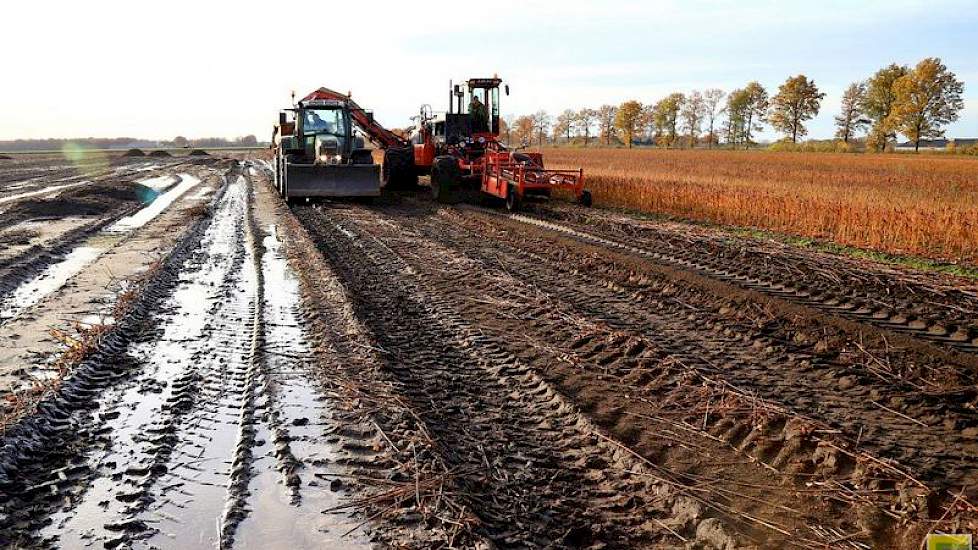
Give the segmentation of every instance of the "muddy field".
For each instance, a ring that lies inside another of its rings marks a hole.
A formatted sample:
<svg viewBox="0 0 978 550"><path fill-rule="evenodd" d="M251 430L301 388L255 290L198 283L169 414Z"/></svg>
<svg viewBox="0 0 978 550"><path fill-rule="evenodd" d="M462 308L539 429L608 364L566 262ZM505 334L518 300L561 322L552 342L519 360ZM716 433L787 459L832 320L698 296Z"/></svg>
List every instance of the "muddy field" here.
<svg viewBox="0 0 978 550"><path fill-rule="evenodd" d="M0 163L0 374L4 425L0 450L0 546L18 548L677 548L718 550L791 548L916 549L927 532L973 532L978 526L978 385L978 289L969 282L675 224L556 202L531 204L518 216L476 204L437 205L423 192L386 195L371 204L336 202L286 207L272 191L268 166L261 158L119 158L96 166L68 165L54 157Z"/></svg>

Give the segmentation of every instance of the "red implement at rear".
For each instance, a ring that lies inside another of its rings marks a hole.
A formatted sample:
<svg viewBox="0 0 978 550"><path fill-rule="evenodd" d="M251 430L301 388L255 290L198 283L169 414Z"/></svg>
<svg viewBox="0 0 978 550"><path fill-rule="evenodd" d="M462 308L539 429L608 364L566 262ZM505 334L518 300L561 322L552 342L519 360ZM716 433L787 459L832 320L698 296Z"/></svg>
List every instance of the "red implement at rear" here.
<svg viewBox="0 0 978 550"><path fill-rule="evenodd" d="M487 151L483 158L481 190L485 193L500 198L510 200L511 196L518 202L527 196L549 196L554 191L565 191L573 194L578 201L585 202L590 198L585 192L583 170L563 170L547 169L543 167L541 154L537 153L514 154L508 151Z"/></svg>

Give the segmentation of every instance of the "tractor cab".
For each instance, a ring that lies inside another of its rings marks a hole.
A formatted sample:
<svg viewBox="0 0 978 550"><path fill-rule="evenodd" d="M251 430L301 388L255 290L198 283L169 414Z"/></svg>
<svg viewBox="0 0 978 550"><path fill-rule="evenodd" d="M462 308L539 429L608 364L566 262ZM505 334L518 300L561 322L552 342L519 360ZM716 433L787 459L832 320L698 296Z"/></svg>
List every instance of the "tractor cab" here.
<svg viewBox="0 0 978 550"><path fill-rule="evenodd" d="M380 166L375 164L370 150L365 148L363 138L354 131L353 120L354 107L348 98L320 88L290 108L280 111L273 139L276 162L275 182L280 192L287 200L320 197L367 197L380 195ZM331 97L316 97L324 94Z"/></svg>
<svg viewBox="0 0 978 550"><path fill-rule="evenodd" d="M344 162L354 150L363 148L363 140L354 134L348 107L343 101L328 99L311 99L300 101L298 107L293 110L294 118L294 135L292 148L310 161L317 164L336 164Z"/></svg>

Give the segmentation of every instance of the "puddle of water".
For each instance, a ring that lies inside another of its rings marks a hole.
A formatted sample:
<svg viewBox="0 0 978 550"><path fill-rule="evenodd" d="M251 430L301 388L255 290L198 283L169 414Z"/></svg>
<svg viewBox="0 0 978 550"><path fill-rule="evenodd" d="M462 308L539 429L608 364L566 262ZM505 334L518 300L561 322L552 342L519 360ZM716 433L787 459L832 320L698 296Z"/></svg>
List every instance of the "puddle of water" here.
<svg viewBox="0 0 978 550"><path fill-rule="evenodd" d="M143 226L161 213L175 201L192 188L199 184L200 180L193 176L186 174L180 174L180 183L168 191L160 195L148 205L133 215L120 219L104 230L108 233L116 233L129 232Z"/></svg>
<svg viewBox="0 0 978 550"><path fill-rule="evenodd" d="M234 249L236 221L241 215L241 209L229 209L226 201L200 243L208 256L199 264L191 260L185 265L179 285L164 307L166 314L160 321L163 333L154 341L132 345L128 354L144 367L139 377L115 396L109 395L100 400L96 417L111 418L105 451L93 453L87 460L97 476L75 505L52 516L53 521L43 533L46 538L56 538L60 547L81 547L114 540L120 533L106 527L138 513L138 504L126 496L152 489L157 500L153 509L142 513L147 524L168 532L153 543L158 547L194 548L211 545L217 532L211 515L193 512L195 506L222 509L225 489L220 479L203 479L201 471L218 472L225 468L222 453L233 445L234 434L212 438L206 428L236 410L220 405L230 381L225 366L241 347L227 326L213 326L217 320L232 323L231 312L212 312L213 305L221 300L222 286L235 266L228 260ZM153 488L141 486L145 477L140 473L163 453L172 452L164 475L155 481ZM174 409L174 397L189 385L204 385L197 400L203 403L190 411ZM177 498L188 500L180 525L171 525ZM159 446L161 434L176 433L179 439L174 449ZM235 292L245 303L235 302L246 314L250 294ZM165 487L175 488L178 494L169 495ZM235 193L230 190L227 200L233 200Z"/></svg>
<svg viewBox="0 0 978 550"><path fill-rule="evenodd" d="M23 311L38 303L46 296L60 289L73 277L107 251L123 240L129 234L152 220L189 190L201 182L191 175L181 174L180 183L168 191L159 196L148 205L133 215L120 219L99 233L90 237L59 261L47 267L41 274L25 282L8 295L0 297L0 324L6 323L20 315Z"/></svg>
<svg viewBox="0 0 978 550"><path fill-rule="evenodd" d="M258 434L264 444L256 449L255 475L250 482L249 514L238 527L234 548L261 550L266 549L323 548L360 549L373 547L359 525L361 521L345 512L327 513L322 512L343 503L343 493L331 490L330 481L337 479L333 464L340 455L331 443L326 442L326 422L330 414L328 403L313 385L309 364L312 359L297 310L300 296L299 285L282 252L275 225L270 225L263 243L266 249L262 264L265 281L265 344L269 392L263 404L277 412L276 426L272 426L266 413ZM284 476L279 470L272 437L275 428L285 432L291 454L301 465L297 472L301 485L294 491L286 485Z"/></svg>
<svg viewBox="0 0 978 550"><path fill-rule="evenodd" d="M180 177L173 175L165 175L136 181L137 183L144 186L160 192L164 191L180 181Z"/></svg>

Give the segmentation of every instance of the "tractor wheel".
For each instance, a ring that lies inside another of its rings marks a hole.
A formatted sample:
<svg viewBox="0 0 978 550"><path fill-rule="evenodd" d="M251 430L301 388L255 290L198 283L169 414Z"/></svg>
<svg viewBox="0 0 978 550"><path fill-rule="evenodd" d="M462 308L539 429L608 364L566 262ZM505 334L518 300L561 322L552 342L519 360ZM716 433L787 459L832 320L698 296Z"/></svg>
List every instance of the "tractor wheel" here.
<svg viewBox="0 0 978 550"><path fill-rule="evenodd" d="M579 203L585 207L591 207L593 201L591 192L588 190L583 190L580 198L579 199Z"/></svg>
<svg viewBox="0 0 978 550"><path fill-rule="evenodd" d="M445 156L434 158L431 172L430 181L431 193L434 200L441 203L446 203L450 202L458 187L461 179L457 161L454 157Z"/></svg>
<svg viewBox="0 0 978 550"><path fill-rule="evenodd" d="M515 186L510 185L507 192L506 201L506 207L508 211L512 212L516 212L520 210L521 205L521 201Z"/></svg>
<svg viewBox="0 0 978 550"><path fill-rule="evenodd" d="M410 189L417 186L418 177L414 162L414 155L413 146L403 148L390 148L385 150L382 168L382 178L385 189L390 190L401 190Z"/></svg>

